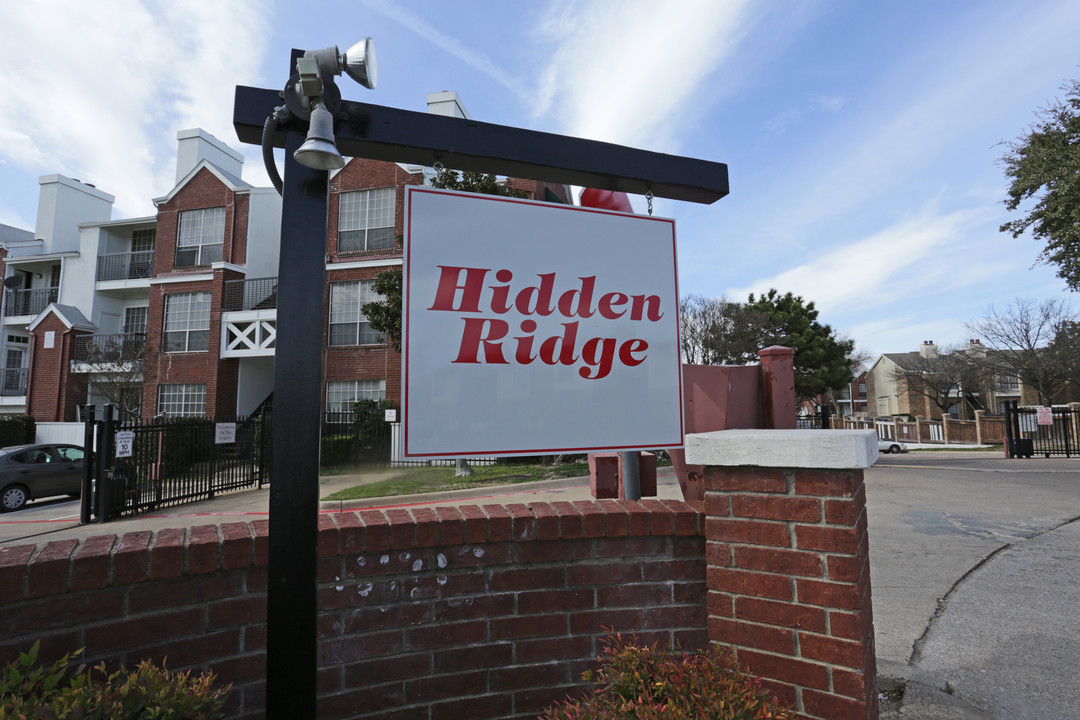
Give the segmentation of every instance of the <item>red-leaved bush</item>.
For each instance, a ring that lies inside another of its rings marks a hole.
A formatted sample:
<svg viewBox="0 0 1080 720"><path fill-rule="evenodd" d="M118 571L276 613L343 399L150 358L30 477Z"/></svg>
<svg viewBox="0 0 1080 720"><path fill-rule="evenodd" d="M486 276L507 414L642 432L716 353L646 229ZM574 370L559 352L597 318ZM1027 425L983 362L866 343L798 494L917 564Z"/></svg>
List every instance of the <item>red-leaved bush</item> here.
<svg viewBox="0 0 1080 720"><path fill-rule="evenodd" d="M790 720L793 716L791 710L780 706L761 686L760 680L740 667L731 651L717 646L691 653L662 651L656 645L641 647L618 635L604 639L600 670L595 674L590 671L583 674L584 680L598 684L592 695L576 701L568 700L547 709L539 716L540 720Z"/></svg>

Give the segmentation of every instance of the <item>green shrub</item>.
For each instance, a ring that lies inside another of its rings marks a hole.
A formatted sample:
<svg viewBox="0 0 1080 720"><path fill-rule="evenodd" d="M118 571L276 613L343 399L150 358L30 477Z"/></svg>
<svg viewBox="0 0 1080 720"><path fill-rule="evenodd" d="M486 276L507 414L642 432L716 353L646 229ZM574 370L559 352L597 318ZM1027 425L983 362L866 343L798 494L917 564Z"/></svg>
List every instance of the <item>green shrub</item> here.
<svg viewBox="0 0 1080 720"><path fill-rule="evenodd" d="M787 720L794 717L791 711L778 705L762 688L760 681L739 666L731 651L717 646L691 653L659 651L656 644L640 648L618 635L613 638L605 638L601 669L595 674L588 670L582 678L598 685L593 695L580 700L561 703L547 709L539 716L541 720L748 720Z"/></svg>
<svg viewBox="0 0 1080 720"><path fill-rule="evenodd" d="M86 720L121 718L126 720L208 720L221 717L221 709L231 686L214 689L214 673L205 673L194 678L187 672L173 673L144 659L131 673L121 669L111 674L105 671L105 662L89 669L82 665L72 669L71 662L82 650L67 654L47 668L39 666L37 660L39 641L0 671L0 720L36 718Z"/></svg>
<svg viewBox="0 0 1080 720"><path fill-rule="evenodd" d="M346 436L321 437L320 466L325 467L334 467L350 465L355 463L358 452L357 447L357 441L352 437Z"/></svg>
<svg viewBox="0 0 1080 720"><path fill-rule="evenodd" d="M36 438L36 421L32 416L24 415L0 415L0 447L28 444L34 443Z"/></svg>

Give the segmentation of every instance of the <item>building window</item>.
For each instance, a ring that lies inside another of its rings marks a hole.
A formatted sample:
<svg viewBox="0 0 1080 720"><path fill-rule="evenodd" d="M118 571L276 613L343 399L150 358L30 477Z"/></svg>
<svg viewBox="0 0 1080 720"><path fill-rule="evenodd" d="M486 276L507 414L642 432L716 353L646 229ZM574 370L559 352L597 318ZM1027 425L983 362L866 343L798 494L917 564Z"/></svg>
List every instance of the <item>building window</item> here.
<svg viewBox="0 0 1080 720"><path fill-rule="evenodd" d="M328 417L328 421L332 422L331 416L343 413L351 413L354 404L360 400L381 400L385 398L385 380L348 380L344 381L327 381L326 413Z"/></svg>
<svg viewBox="0 0 1080 720"><path fill-rule="evenodd" d="M129 307L125 309L125 314L122 332L125 334L142 334L146 332L148 316L148 307L144 306L138 307Z"/></svg>
<svg viewBox="0 0 1080 720"><path fill-rule="evenodd" d="M161 384L158 389L158 413L165 412L171 417L201 416L205 415L206 399L206 385L198 383L176 383L174 384Z"/></svg>
<svg viewBox="0 0 1080 720"><path fill-rule="evenodd" d="M998 374L995 379L996 383L996 389L998 392L1019 391L1019 377L1014 375L1002 374Z"/></svg>
<svg viewBox="0 0 1080 720"><path fill-rule="evenodd" d="M165 299L164 342L164 352L187 352L208 350L210 315L211 293L207 292L168 294Z"/></svg>
<svg viewBox="0 0 1080 720"><path fill-rule="evenodd" d="M338 252L343 253L357 252L394 248L395 187L345 192L339 195L338 240Z"/></svg>
<svg viewBox="0 0 1080 720"><path fill-rule="evenodd" d="M867 394L867 388L865 382L858 382L858 398L866 398Z"/></svg>
<svg viewBox="0 0 1080 720"><path fill-rule="evenodd" d="M152 228L148 229L133 230L131 242L131 253L152 251L154 249L156 234L156 229Z"/></svg>
<svg viewBox="0 0 1080 720"><path fill-rule="evenodd" d="M329 346L342 346L376 344L383 343L383 337L372 329L362 311L362 305L382 298L374 290L374 279L332 283L330 290L330 311Z"/></svg>
<svg viewBox="0 0 1080 720"><path fill-rule="evenodd" d="M889 407L889 397L879 397L877 400L877 415L881 417L890 416Z"/></svg>
<svg viewBox="0 0 1080 720"><path fill-rule="evenodd" d="M225 225L225 207L180 211L179 216L175 266L185 266L208 265L222 260Z"/></svg>

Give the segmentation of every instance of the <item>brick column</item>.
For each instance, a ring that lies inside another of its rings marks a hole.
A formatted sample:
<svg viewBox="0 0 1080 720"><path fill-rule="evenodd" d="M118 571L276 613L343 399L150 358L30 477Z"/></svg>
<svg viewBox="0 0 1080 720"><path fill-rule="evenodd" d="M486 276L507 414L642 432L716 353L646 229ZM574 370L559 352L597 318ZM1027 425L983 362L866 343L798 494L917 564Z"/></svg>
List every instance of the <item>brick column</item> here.
<svg viewBox="0 0 1080 720"><path fill-rule="evenodd" d="M705 465L706 550L710 641L733 647L741 661L781 699L795 706L801 717L825 720L872 720L878 716L868 540L863 470L876 460L878 452L875 432L841 430L827 433L781 430L732 430L686 436L687 462Z"/></svg>

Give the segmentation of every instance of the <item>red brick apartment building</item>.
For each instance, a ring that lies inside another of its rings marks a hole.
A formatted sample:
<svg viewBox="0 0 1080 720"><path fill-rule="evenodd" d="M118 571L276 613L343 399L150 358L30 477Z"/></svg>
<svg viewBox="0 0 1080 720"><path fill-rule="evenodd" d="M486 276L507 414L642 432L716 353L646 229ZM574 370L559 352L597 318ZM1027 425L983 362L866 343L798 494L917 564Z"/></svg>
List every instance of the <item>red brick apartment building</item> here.
<svg viewBox="0 0 1080 720"><path fill-rule="evenodd" d="M35 232L0 226L0 262L5 280L0 317L0 357L4 362L0 384L0 412L27 412L40 421L73 421L80 403L104 404L123 385L134 399L130 413L147 418L156 414L221 416L251 414L273 393L277 311L290 300L277 294L278 261L281 201L274 189L254 187L241 179L243 156L218 139L198 129L179 132L175 186L155 200L155 216L111 220L113 197L86 183L57 175L43 176ZM372 285L377 274L403 263L397 239L403 232L404 186L430 183L430 168L354 158L331 178L323 315L310 320L323 324L324 400L326 412L348 411L356 399L400 399L400 357L371 329L360 308L375 297ZM569 200L568 187L508 178L531 198ZM455 93L439 93L428 97L430 111L468 117Z"/></svg>

